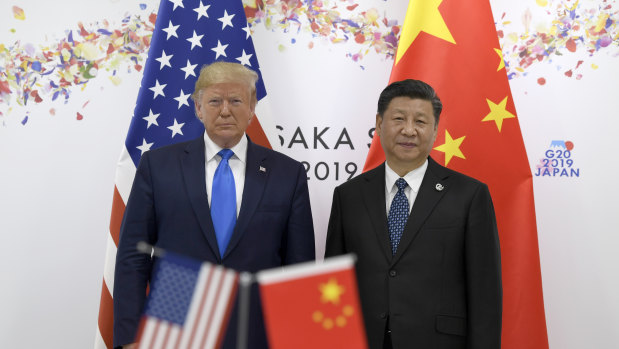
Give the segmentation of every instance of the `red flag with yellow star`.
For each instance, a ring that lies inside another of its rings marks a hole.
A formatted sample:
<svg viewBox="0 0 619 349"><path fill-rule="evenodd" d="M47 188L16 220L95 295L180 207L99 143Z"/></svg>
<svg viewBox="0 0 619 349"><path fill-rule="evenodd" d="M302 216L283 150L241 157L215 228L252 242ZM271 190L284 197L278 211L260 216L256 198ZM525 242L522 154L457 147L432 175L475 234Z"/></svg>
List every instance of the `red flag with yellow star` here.
<svg viewBox="0 0 619 349"><path fill-rule="evenodd" d="M319 264L312 262L260 272L257 274L270 349L316 349L335 349L348 348L363 349L368 348L359 301L354 266L354 259L351 254L327 259Z"/></svg>
<svg viewBox="0 0 619 349"><path fill-rule="evenodd" d="M444 105L436 141L431 156L445 166L478 179L488 184L495 206L501 246L503 285L503 318L502 349L531 348L548 348L543 299L531 171L529 165L490 6L488 0L410 0L390 80L392 82L410 78L424 81L435 88ZM385 158L378 138L375 134L364 168L365 172L382 163Z"/></svg>

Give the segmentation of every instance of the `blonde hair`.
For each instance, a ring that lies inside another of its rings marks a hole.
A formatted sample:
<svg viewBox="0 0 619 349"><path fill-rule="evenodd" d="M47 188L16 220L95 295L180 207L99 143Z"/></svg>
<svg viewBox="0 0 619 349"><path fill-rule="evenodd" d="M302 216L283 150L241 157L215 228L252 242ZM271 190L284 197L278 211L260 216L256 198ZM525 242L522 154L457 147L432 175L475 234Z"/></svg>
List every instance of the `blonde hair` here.
<svg viewBox="0 0 619 349"><path fill-rule="evenodd" d="M255 84L259 78L257 73L241 64L220 61L205 65L201 68L199 76L195 84L194 93L190 96L193 100L199 103L203 90L212 85L220 83L230 83L230 82L246 84L250 89L251 98L254 105L257 101Z"/></svg>

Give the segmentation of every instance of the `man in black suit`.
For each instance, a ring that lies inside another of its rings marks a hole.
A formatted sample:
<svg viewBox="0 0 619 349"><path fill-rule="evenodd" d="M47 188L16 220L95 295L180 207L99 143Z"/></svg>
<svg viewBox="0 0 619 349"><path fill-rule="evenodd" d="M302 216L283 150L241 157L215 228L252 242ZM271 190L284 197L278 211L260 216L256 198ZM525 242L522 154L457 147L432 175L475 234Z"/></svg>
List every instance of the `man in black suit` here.
<svg viewBox="0 0 619 349"><path fill-rule="evenodd" d="M135 246L141 240L162 249L238 270L251 272L311 260L315 257L314 234L306 173L302 164L282 154L255 144L244 134L253 117L256 103L256 73L240 64L217 62L202 68L193 96L197 117L204 123L205 134L194 140L161 148L144 153L138 166L121 227L115 274L114 295L114 346L132 347L145 299L153 262L150 255L139 253ZM253 288L251 297L248 340L250 349L268 348L257 287ZM228 349L236 349L236 313L234 309L222 347Z"/></svg>
<svg viewBox="0 0 619 349"><path fill-rule="evenodd" d="M326 242L326 257L352 252L358 256L357 275L362 307L369 344L371 349L443 348L500 349L501 338L502 292L499 242L493 206L487 185L437 164L429 155L436 137L442 104L432 87L421 81L405 80L390 84L379 96L376 128L387 162L335 188Z"/></svg>

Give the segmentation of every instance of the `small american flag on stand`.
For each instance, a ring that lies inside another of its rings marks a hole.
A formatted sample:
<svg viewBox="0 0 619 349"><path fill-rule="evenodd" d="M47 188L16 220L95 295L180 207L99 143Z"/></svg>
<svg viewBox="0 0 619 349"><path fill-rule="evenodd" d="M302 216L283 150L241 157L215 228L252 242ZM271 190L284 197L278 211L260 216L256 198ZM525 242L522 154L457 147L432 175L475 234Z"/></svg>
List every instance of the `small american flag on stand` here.
<svg viewBox="0 0 619 349"><path fill-rule="evenodd" d="M221 345L238 285L238 275L235 271L207 263L203 263L168 252L158 260L153 278L152 287L145 309L140 332L138 336L138 349L193 348L216 348Z"/></svg>

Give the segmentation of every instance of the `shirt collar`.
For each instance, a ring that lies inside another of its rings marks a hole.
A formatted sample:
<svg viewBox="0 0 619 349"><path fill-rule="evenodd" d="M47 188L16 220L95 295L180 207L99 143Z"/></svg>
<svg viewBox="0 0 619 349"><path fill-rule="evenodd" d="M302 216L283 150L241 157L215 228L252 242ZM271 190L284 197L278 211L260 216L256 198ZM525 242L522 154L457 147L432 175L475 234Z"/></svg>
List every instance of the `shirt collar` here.
<svg viewBox="0 0 619 349"><path fill-rule="evenodd" d="M205 154L206 162L212 161L219 151L223 149L210 139L210 138L206 132L204 133L205 149ZM248 143L247 138L244 133L240 141L234 147L230 148L234 153L233 159L235 157L245 164L246 160Z"/></svg>
<svg viewBox="0 0 619 349"><path fill-rule="evenodd" d="M422 181L428 166L428 161L427 158L422 165L415 169L409 172L405 176L401 177L404 178L413 192L417 193L419 190ZM400 177L397 173L390 168L387 162L385 162L385 181L387 192L391 192L395 185L395 183Z"/></svg>

